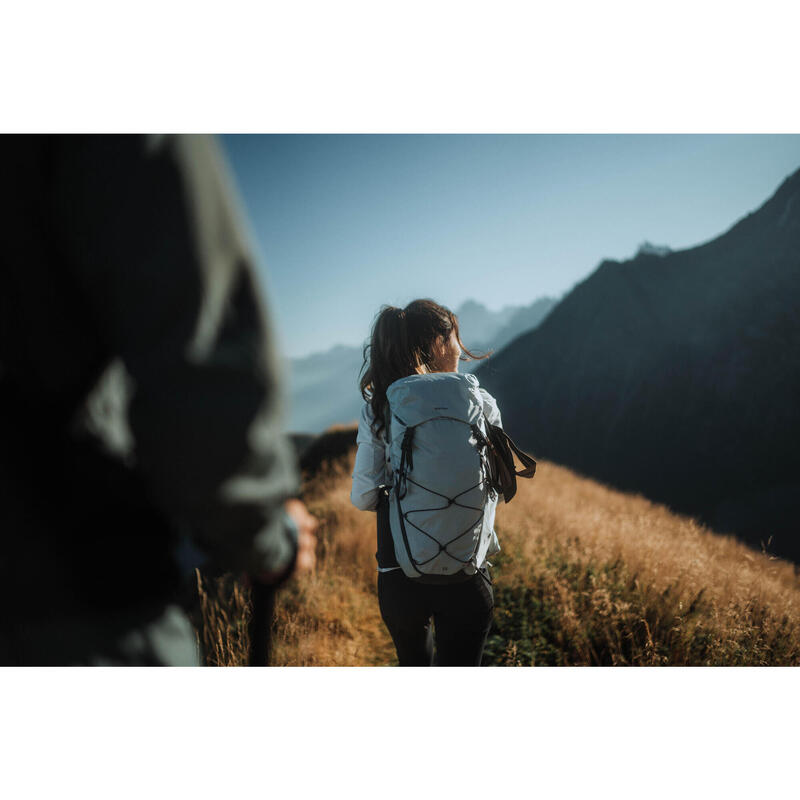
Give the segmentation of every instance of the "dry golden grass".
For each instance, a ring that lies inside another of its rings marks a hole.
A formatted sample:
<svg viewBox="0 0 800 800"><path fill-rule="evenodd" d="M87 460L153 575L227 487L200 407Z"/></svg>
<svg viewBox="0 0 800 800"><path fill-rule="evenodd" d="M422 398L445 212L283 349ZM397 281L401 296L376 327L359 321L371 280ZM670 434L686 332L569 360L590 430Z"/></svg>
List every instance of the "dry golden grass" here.
<svg viewBox="0 0 800 800"><path fill-rule="evenodd" d="M794 566L790 563L757 553L732 538L712 533L691 518L678 515L640 496L618 492L554 464L542 462L533 481L520 480L518 497L498 510L498 523L515 549L515 565L521 569L530 557L532 545L542 539L565 543L577 537L595 558L611 562L622 557L631 572L642 574L656 589L679 583L695 589L702 586L721 603L748 596L798 610L800 584Z"/></svg>
<svg viewBox="0 0 800 800"><path fill-rule="evenodd" d="M499 510L497 529L504 549L496 582L499 596L498 617L516 610L514 599L528 594L528 604L543 618L552 617L539 633L549 640L539 649L545 663L600 664L800 664L800 580L794 565L753 551L731 538L713 534L694 521L638 496L617 492L546 461L540 464L534 481L521 481L518 498ZM528 629L535 632L537 620L532 614ZM526 650L535 662L536 646Z"/></svg>
<svg viewBox="0 0 800 800"><path fill-rule="evenodd" d="M374 555L376 546L374 514L359 511L352 506L349 496L353 454L348 459L329 466L306 485L303 498L311 512L319 521L316 571L313 575L291 581L278 592L275 610L271 664L279 666L356 666L390 664L396 661L393 645L380 617L377 599L377 573ZM218 666L242 665L247 664L249 603L249 591L228 575L216 580L199 579L201 621L198 625L198 637L207 664Z"/></svg>
<svg viewBox="0 0 800 800"><path fill-rule="evenodd" d="M617 492L548 462L541 462L533 481L520 480L517 498L498 509L497 528L503 550L493 567L496 597L495 625L487 642L485 663L502 665L555 664L800 664L800 579L793 565L752 551L732 539L714 535L695 522L637 496ZM306 487L304 498L312 513L321 520L316 574L290 583L278 593L274 626L273 663L277 665L375 665L396 663L393 647L379 615L376 588L374 513L356 511L349 500L353 453L316 476ZM247 594L229 578L202 587L203 620L198 633L209 663L224 665L245 663Z"/></svg>
<svg viewBox="0 0 800 800"><path fill-rule="evenodd" d="M318 532L317 569L312 576L295 582L279 595L276 605L273 660L274 665L375 665L391 663L394 658L393 644L380 618L377 599L375 515L355 509L349 501L350 480L353 464L351 457L321 472L306 488L304 499L309 509L321 522Z"/></svg>
<svg viewBox="0 0 800 800"><path fill-rule="evenodd" d="M199 615L200 621L197 627L198 642L206 664L212 666L246 666L248 659L249 635L247 627L250 615L250 592L230 575L226 575L218 579L209 579L196 571L199 602Z"/></svg>

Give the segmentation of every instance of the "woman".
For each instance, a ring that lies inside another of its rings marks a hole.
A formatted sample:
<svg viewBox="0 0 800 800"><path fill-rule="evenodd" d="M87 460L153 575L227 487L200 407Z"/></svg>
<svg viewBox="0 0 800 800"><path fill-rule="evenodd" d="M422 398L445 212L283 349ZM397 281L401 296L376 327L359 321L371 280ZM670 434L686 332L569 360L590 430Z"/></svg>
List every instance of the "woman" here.
<svg viewBox="0 0 800 800"><path fill-rule="evenodd" d="M457 318L450 310L430 300L415 300L404 309L384 307L374 322L370 343L365 349L360 388L365 401L359 424L351 500L359 509L378 511L378 592L381 615L393 639L401 666L431 666L434 643L430 622L433 618L435 634L436 664L443 666L478 666L492 619L493 595L486 558L499 551L496 537L490 525L490 543L475 573L459 575L460 583L431 584L406 576L396 558L388 521L389 505L383 486L391 486L393 477L385 428L388 387L397 380L417 374L457 371L463 351L469 359L486 358L471 354L461 343ZM484 414L492 424L500 426L500 415L495 399L480 388Z"/></svg>

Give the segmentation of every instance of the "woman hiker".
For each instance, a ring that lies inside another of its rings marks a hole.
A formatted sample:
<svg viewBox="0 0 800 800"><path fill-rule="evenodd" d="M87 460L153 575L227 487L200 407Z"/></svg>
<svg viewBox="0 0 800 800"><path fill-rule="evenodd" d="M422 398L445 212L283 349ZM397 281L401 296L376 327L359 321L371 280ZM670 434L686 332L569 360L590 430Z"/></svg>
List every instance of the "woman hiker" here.
<svg viewBox="0 0 800 800"><path fill-rule="evenodd" d="M458 320L450 310L430 300L415 300L403 309L385 306L374 321L370 342L365 348L360 389L365 401L359 423L351 499L358 509L377 511L378 595L381 615L393 639L400 666L431 666L434 662L440 666L479 666L492 619L493 594L487 559L500 549L493 526L497 495L489 486L485 457L481 452L485 422L501 426L497 403L472 374L458 375L458 361L488 357L470 354L460 339ZM465 477L457 488L447 487L447 480L460 472ZM407 509L414 492L416 509Z"/></svg>

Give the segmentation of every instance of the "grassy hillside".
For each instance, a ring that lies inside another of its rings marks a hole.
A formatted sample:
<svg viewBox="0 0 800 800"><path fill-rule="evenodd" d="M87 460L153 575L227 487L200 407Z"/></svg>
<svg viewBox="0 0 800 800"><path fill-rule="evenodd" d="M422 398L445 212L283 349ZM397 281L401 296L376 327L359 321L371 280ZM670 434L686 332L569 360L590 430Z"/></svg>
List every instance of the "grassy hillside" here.
<svg viewBox="0 0 800 800"><path fill-rule="evenodd" d="M498 511L497 528L503 551L494 561L495 621L485 652L486 665L800 665L800 575L794 565L749 549L732 539L714 535L692 520L639 497L614 491L553 464L540 462L534 481L521 481L517 497ZM321 522L317 573L283 588L277 601L273 663L277 665L387 665L396 663L392 644L379 616L376 590L374 514L357 511L349 502L352 451L312 478L306 485L305 501ZM203 620L198 629L209 663L231 665L245 662L247 592L229 577L219 581L202 581Z"/></svg>

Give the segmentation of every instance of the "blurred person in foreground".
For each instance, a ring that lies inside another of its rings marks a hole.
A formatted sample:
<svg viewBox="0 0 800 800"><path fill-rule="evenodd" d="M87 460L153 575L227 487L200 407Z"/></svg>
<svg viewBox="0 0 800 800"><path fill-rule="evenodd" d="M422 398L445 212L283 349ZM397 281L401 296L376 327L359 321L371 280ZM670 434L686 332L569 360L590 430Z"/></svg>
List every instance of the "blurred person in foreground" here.
<svg viewBox="0 0 800 800"><path fill-rule="evenodd" d="M294 496L299 487L293 455L280 427L278 363L255 263L217 143L208 137L82 136L6 136L3 186L14 207L7 219L0 291L0 665L199 665L195 632L178 601L182 579L199 557L217 568L248 575L251 583L276 585L298 570L314 568L315 521Z"/></svg>

